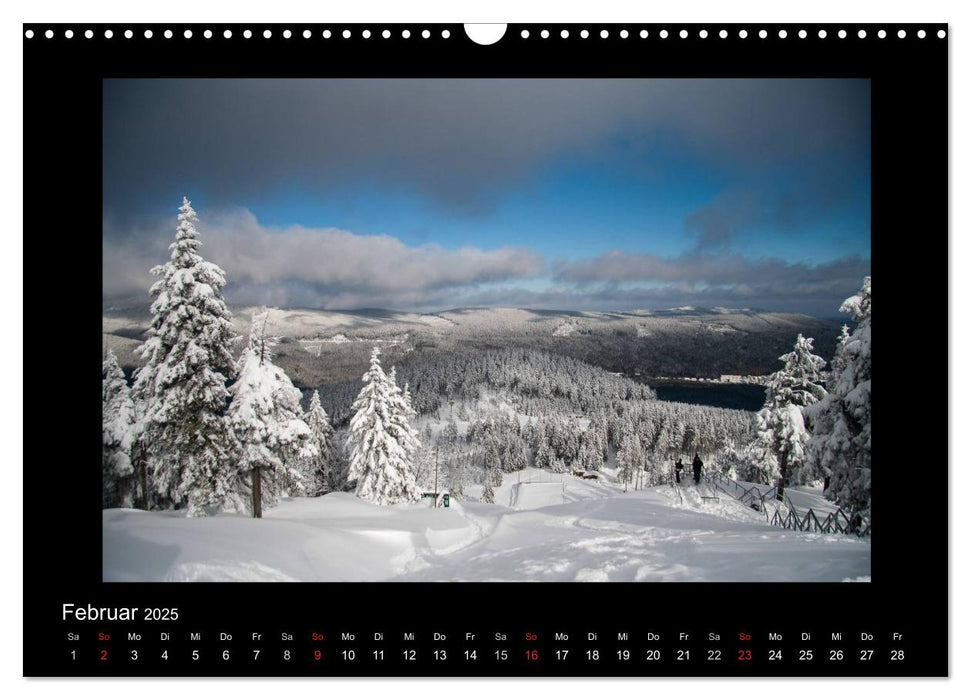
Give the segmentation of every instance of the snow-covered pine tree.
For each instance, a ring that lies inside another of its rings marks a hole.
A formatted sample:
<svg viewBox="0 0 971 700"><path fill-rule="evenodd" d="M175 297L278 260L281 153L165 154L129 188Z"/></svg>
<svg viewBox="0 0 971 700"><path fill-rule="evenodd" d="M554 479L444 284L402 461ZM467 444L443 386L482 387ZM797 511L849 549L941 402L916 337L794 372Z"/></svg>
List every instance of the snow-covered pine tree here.
<svg viewBox="0 0 971 700"><path fill-rule="evenodd" d="M319 391L314 390L307 410L303 418L310 431L310 441L316 448L316 455L307 459L303 470L305 475L309 479L308 494L314 496L323 495L338 488L337 479L332 472L333 460L330 453L332 445L333 430L326 412L320 402Z"/></svg>
<svg viewBox="0 0 971 700"><path fill-rule="evenodd" d="M410 463L414 465L421 444L418 431L414 427L413 423L417 417L417 413L412 405L410 393L406 385L404 390L398 386L396 368L392 367L390 374L386 377L389 384L389 394L391 398L391 405L389 430L405 449Z"/></svg>
<svg viewBox="0 0 971 700"><path fill-rule="evenodd" d="M317 447L311 439L310 427L302 420L301 395L284 371L273 363L272 348L278 340L266 334L266 314L253 316L248 345L240 359L238 379L230 388L232 399L228 416L238 447L236 456L237 483L253 517L261 518L263 509L277 504L280 495L299 495L303 493L304 476L297 465L319 455Z"/></svg>
<svg viewBox="0 0 971 700"><path fill-rule="evenodd" d="M799 333L792 352L785 354L779 358L785 365L771 376L766 391L766 402L755 418L756 438L753 444L753 451L769 471L769 477L777 481L779 500L783 495L784 488L794 481L803 463L809 434L803 412L804 408L815 403L825 395L825 390L822 386L820 374L826 363L822 358L812 353L813 338L805 338Z"/></svg>
<svg viewBox="0 0 971 700"><path fill-rule="evenodd" d="M554 456L557 458L562 459L566 453L567 448L568 432L566 425L561 416L558 415L551 418L548 422L547 434L548 440Z"/></svg>
<svg viewBox="0 0 971 700"><path fill-rule="evenodd" d="M103 364L103 490L102 507L129 507L133 505L136 487L131 456L134 436L135 420L135 408L128 384L113 352L109 349Z"/></svg>
<svg viewBox="0 0 971 700"><path fill-rule="evenodd" d="M561 457L556 457L552 462L550 467L551 471L558 473L564 473L570 471L570 468L567 463L565 459Z"/></svg>
<svg viewBox="0 0 971 700"><path fill-rule="evenodd" d="M232 346L237 339L221 290L225 285L225 272L198 254L201 243L196 227L197 215L186 198L180 207L175 241L170 246L170 261L151 270L160 279L151 287L153 319L147 333L149 339L136 350L147 363L137 372L133 390L134 399L145 408L139 440L146 455L156 502L168 507L187 507L189 516L207 515L207 509L221 507L235 489L230 459L233 441L225 415L228 401L227 383L236 374Z"/></svg>
<svg viewBox="0 0 971 700"><path fill-rule="evenodd" d="M575 416L571 416L566 426L567 430L565 438L565 451L564 458L568 465L573 465L574 462L578 461L580 453L580 441L581 431L579 423Z"/></svg>
<svg viewBox="0 0 971 700"><path fill-rule="evenodd" d="M553 469L556 459L552 449L547 441L545 432L540 431L538 442L538 446L535 458L535 464L536 468L547 470Z"/></svg>
<svg viewBox="0 0 971 700"><path fill-rule="evenodd" d="M700 434L696 427L694 425L688 424L685 428L683 439L682 451L687 454L693 454L697 452L699 448Z"/></svg>
<svg viewBox="0 0 971 700"><path fill-rule="evenodd" d="M511 449L509 454L508 471L520 471L526 469L528 465L526 452L524 445L520 444L520 446Z"/></svg>
<svg viewBox="0 0 971 700"><path fill-rule="evenodd" d="M620 449L617 454L618 476L624 484L625 492L628 490L628 486L635 476L635 471L640 468L640 449L639 440L634 434L628 434L623 438Z"/></svg>
<svg viewBox="0 0 971 700"><path fill-rule="evenodd" d="M833 367L843 369L830 381L830 393L808 410L814 421L805 470L809 478L827 479L826 496L853 513L858 525L870 519L871 455L871 361L870 357L871 335L871 277L866 277L859 293L843 302L840 311L850 314L857 323L856 329L837 349L838 359L834 358Z"/></svg>
<svg viewBox="0 0 971 700"><path fill-rule="evenodd" d="M684 423L679 419L666 421L664 428L664 436L665 440L666 456L670 457L681 456L684 439Z"/></svg>
<svg viewBox="0 0 971 700"><path fill-rule="evenodd" d="M420 500L421 494L415 480L415 469L411 459L417 450L418 442L413 430L408 423L407 414L401 414L401 393L385 374L380 365L379 348L375 347L372 352L369 369L363 377L364 385L351 408L355 415L351 420L348 444L351 449L349 479L357 481L357 494L359 498L383 505Z"/></svg>
<svg viewBox="0 0 971 700"><path fill-rule="evenodd" d="M844 354L844 349L850 338L849 327L843 323L831 365L831 372L829 385L832 386L839 378L845 368L846 364Z"/></svg>
<svg viewBox="0 0 971 700"><path fill-rule="evenodd" d="M655 486L667 483L670 479L671 467L669 461L665 459L658 453L652 453L650 458L649 469L651 477L651 485Z"/></svg>
<svg viewBox="0 0 971 700"><path fill-rule="evenodd" d="M417 453L413 462L415 470L415 478L416 484L420 491L425 492L431 492L435 491L434 485L435 479L435 474L436 448L424 443Z"/></svg>
<svg viewBox="0 0 971 700"><path fill-rule="evenodd" d="M417 418L418 414L414 407L412 395L411 395L409 383L406 382L402 390L402 399L407 409L407 414L410 421L413 421ZM396 368L393 368L394 381L396 382Z"/></svg>
<svg viewBox="0 0 971 700"><path fill-rule="evenodd" d="M600 471L604 462L601 449L594 439L584 443L581 453L580 459L582 468L586 471Z"/></svg>
<svg viewBox="0 0 971 700"><path fill-rule="evenodd" d="M502 482L500 447L497 437L492 433L487 440L484 452L484 467L486 475L486 480L494 486L499 486Z"/></svg>
<svg viewBox="0 0 971 700"><path fill-rule="evenodd" d="M720 472L729 478L734 480L741 479L748 475L747 468L743 454L735 448L734 442L729 441L721 447L714 457L714 467Z"/></svg>
<svg viewBox="0 0 971 700"><path fill-rule="evenodd" d="M482 502L492 504L494 503L495 496L494 489L490 481L487 478L482 493Z"/></svg>
<svg viewBox="0 0 971 700"><path fill-rule="evenodd" d="M449 492L453 498L462 498L464 495L464 488L467 482L467 472L464 461L453 457L448 458L445 462L445 483Z"/></svg>
<svg viewBox="0 0 971 700"><path fill-rule="evenodd" d="M772 480L771 474L775 474L777 467L777 462L774 456L770 452L767 459L757 440L735 449L735 455L739 459L735 465L735 479L744 482L763 484L769 484Z"/></svg>
<svg viewBox="0 0 971 700"><path fill-rule="evenodd" d="M588 429L593 432L595 437L594 442L601 449L602 457L602 461L606 461L608 457L608 431L606 417L602 414L599 415L593 419Z"/></svg>
<svg viewBox="0 0 971 700"><path fill-rule="evenodd" d="M335 432L328 451L326 471L330 476L334 491L344 491L349 490L349 478L350 452L347 442L349 431L347 427Z"/></svg>

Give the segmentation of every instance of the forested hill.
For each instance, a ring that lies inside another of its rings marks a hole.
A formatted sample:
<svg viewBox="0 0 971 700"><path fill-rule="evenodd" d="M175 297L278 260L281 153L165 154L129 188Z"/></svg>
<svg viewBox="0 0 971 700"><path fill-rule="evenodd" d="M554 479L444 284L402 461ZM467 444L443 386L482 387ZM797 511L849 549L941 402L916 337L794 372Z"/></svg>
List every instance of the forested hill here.
<svg viewBox="0 0 971 700"><path fill-rule="evenodd" d="M578 359L611 371L629 375L713 378L725 374L768 374L778 368L778 357L790 349L798 333L814 338L816 352L828 360L833 354L840 324L799 314L720 309L679 309L663 311L585 312L479 308L450 310L432 315L378 310L338 311L270 309L267 330L282 338L277 360L297 385L307 387L362 376L372 346L381 344L387 364L400 364L406 356L418 349L530 349ZM104 344L115 351L122 365L130 368L138 364L133 352L147 324L147 305L130 304L105 307L103 318ZM241 335L248 331L250 319L260 308L234 309L234 320Z"/></svg>
<svg viewBox="0 0 971 700"><path fill-rule="evenodd" d="M422 414L430 414L452 402L475 402L485 391L497 392L515 402L521 412L532 415L557 413L590 415L604 411L621 402L651 400L656 396L648 386L575 359L532 350L517 349L495 350L421 348L411 353L395 368L398 382L409 387L414 407ZM351 404L361 387L359 378L329 383L320 387L321 400L334 423L340 425L349 417Z"/></svg>

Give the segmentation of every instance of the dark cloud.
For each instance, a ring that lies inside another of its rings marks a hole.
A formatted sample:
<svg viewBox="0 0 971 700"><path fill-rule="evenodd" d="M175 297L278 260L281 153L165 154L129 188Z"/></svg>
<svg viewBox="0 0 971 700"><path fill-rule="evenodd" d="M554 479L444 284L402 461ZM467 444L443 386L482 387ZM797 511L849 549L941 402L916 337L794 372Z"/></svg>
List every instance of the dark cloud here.
<svg viewBox="0 0 971 700"><path fill-rule="evenodd" d="M869 201L869 167L866 159L843 163L823 159L815 162L802 163L797 174L781 168L761 173L755 179L742 175L737 182L685 217L684 230L693 239L697 251L722 251L728 249L739 235L755 228L770 229L791 236L833 215L841 205L854 210L863 209L862 204Z"/></svg>
<svg viewBox="0 0 971 700"><path fill-rule="evenodd" d="M554 264L554 281L591 293L605 293L611 295L633 294L672 300L679 299L686 304L707 303L782 308L785 304L814 307L819 312L854 292L864 277L870 274L870 261L856 256L848 256L817 265L800 262L792 263L772 258L751 259L737 254L717 254L694 252L672 257L628 253L614 250L593 258L570 262L559 261Z"/></svg>
<svg viewBox="0 0 971 700"><path fill-rule="evenodd" d="M721 193L708 203L685 217L685 230L696 239L696 246L698 250L725 249L746 226L765 222L772 215L766 209L766 204L757 192L735 190Z"/></svg>
<svg viewBox="0 0 971 700"><path fill-rule="evenodd" d="M104 196L107 209L122 211L156 206L187 190L205 192L213 202L245 203L246 197L296 186L319 191L358 180L417 192L440 204L470 212L489 208L498 192L563 153L609 156L631 167L651 168L650 152L661 142L741 169L796 159L827 160L835 167L850 160L865 160L869 142L869 82L854 80L439 80L104 80Z"/></svg>
<svg viewBox="0 0 971 700"><path fill-rule="evenodd" d="M857 290L870 262L849 257L822 265L751 259L733 252L733 243L748 227L765 226L787 233L846 201L866 201L869 165L869 81L855 80L105 80L104 85L103 159L104 211L104 298L146 293L151 266L164 260L175 227L168 207L187 191L205 201L202 229L205 256L225 268L231 281L226 294L232 303L347 308L372 306L428 310L470 305L498 305L588 309L630 309L688 305L753 306L823 313ZM511 191L526 191L530 178L565 159L610 168L655 187L691 188L691 183L664 181L674 153L712 171L699 174L722 186L721 193L686 217L683 228L695 245L692 253L668 258L615 251L584 260L553 263L526 247L447 249L437 245L410 246L391 236L365 236L333 228L265 227L240 205L296 193L300 202L341 189L357 193L401 191L465 216L485 213Z"/></svg>

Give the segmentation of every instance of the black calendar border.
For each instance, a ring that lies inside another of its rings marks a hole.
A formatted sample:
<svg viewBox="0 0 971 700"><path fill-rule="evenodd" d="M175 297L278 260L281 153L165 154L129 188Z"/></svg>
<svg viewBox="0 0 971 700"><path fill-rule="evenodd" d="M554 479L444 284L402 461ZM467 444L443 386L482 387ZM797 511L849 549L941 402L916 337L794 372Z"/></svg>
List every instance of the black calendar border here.
<svg viewBox="0 0 971 700"><path fill-rule="evenodd" d="M874 665L866 674L946 675L948 671L948 513L939 506L948 489L928 487L947 478L947 385L926 386L924 367L947 367L948 280L948 40L936 36L946 25L701 24L635 25L510 25L504 38L493 46L478 46L466 38L461 25L367 25L261 24L113 25L114 38L104 39L105 25L23 25L35 35L24 41L24 553L25 675L77 674L45 653L63 634L60 603L181 607L186 625L278 628L285 621L332 630L402 627L414 630L508 628L513 634L564 627L572 629L710 627L763 631L779 626L906 629L915 653L904 671ZM90 272L101 265L101 80L127 77L535 77L868 78L871 82L873 267L881 283L878 313L878 389L871 584L692 583L434 583L162 584L101 582L100 487L97 469L99 411L101 286ZM887 478L891 464L921 465L928 479L914 483ZM54 279L72 302L66 313L51 309L46 287ZM933 433L940 454L929 454L909 435ZM52 420L70 421L62 436L52 440L40 428ZM252 668L207 669L185 675L248 675ZM804 675L803 670L788 666L757 669L759 675ZM895 231L923 234L921 249L895 240ZM373 669L374 675L441 673L423 665L418 671ZM924 291L917 320L911 312L918 274ZM599 676L604 670L572 668L545 672ZM441 604L457 596L468 601L502 600L502 607L473 603ZM507 675L537 675L535 668L486 670ZM915 358L940 358L903 372ZM611 674L648 675L641 670L610 669ZM447 670L453 675L482 675L482 670ZM137 669L115 668L111 673L142 675ZM895 509L894 503L915 503L914 510ZM689 675L721 674L700 667ZM418 39L424 28L433 29L430 39Z"/></svg>

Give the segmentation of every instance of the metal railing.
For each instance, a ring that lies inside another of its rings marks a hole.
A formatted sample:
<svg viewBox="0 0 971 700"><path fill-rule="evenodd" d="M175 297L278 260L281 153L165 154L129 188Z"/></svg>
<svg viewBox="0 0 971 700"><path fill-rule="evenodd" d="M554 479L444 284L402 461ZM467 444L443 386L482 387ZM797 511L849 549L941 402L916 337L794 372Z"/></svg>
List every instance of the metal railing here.
<svg viewBox="0 0 971 700"><path fill-rule="evenodd" d="M811 507L801 511L793 505L789 497L785 494L784 503L786 511L785 515L781 515L781 509L777 509L770 522L774 525L793 530L826 534L851 534L863 537L870 536L870 522L858 515L848 515L838 506L823 517L821 513L817 514Z"/></svg>
<svg viewBox="0 0 971 700"><path fill-rule="evenodd" d="M854 514L848 515L838 506L827 514L817 513L810 507L802 511L794 505L786 493L781 503L774 498L775 488L764 492L757 486L746 487L725 475L712 469L704 475L705 480L716 488L746 505L762 513L769 524L788 529L826 534L852 534L866 538L870 533L870 524L868 520Z"/></svg>
<svg viewBox="0 0 971 700"><path fill-rule="evenodd" d="M679 500L679 504L683 504L684 501L682 492L678 478L676 474L676 471L672 466L671 471L671 484Z"/></svg>
<svg viewBox="0 0 971 700"><path fill-rule="evenodd" d="M765 494L756 486L746 487L718 471L708 470L704 475L704 479L716 489L737 500L747 506L763 514L768 522L769 518L767 505L765 501Z"/></svg>

